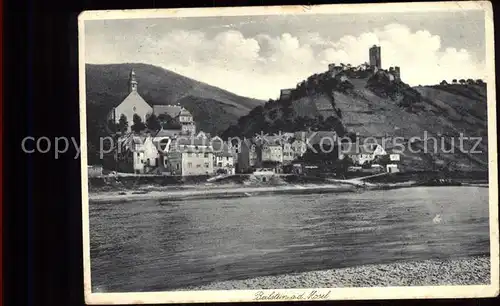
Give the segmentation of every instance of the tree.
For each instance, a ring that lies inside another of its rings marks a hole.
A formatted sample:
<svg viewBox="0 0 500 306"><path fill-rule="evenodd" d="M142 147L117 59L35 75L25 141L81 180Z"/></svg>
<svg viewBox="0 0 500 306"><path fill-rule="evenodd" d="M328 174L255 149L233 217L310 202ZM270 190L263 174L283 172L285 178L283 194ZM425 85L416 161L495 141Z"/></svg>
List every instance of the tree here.
<svg viewBox="0 0 500 306"><path fill-rule="evenodd" d="M384 167L391 162L390 160L390 156L387 154L383 155L376 156L376 157L372 163L379 164Z"/></svg>
<svg viewBox="0 0 500 306"><path fill-rule="evenodd" d="M170 115L166 114L161 114L157 116L161 126L165 129L180 129L181 127L181 125L173 118Z"/></svg>
<svg viewBox="0 0 500 306"><path fill-rule="evenodd" d="M110 134L115 134L119 129L118 124L113 120L108 120L107 130L108 130Z"/></svg>
<svg viewBox="0 0 500 306"><path fill-rule="evenodd" d="M476 85L477 84L481 85L484 84L483 80L481 79L477 79L476 81Z"/></svg>
<svg viewBox="0 0 500 306"><path fill-rule="evenodd" d="M118 129L121 133L125 133L128 129L129 125L128 120L126 116L127 115L121 114L120 119L119 117Z"/></svg>
<svg viewBox="0 0 500 306"><path fill-rule="evenodd" d="M446 80L442 80L444 81L441 81L440 85L448 85L447 81Z"/></svg>
<svg viewBox="0 0 500 306"><path fill-rule="evenodd" d="M453 84L457 84L457 79L453 79L452 82Z"/></svg>
<svg viewBox="0 0 500 306"><path fill-rule="evenodd" d="M133 131L136 133L138 133L142 131L146 128L146 126L142 121L141 117L139 115L135 114L134 113L133 119L133 123L134 123L131 127L132 131Z"/></svg>
<svg viewBox="0 0 500 306"><path fill-rule="evenodd" d="M348 168L354 164L353 159L348 156L344 156L344 158L340 160L338 160L337 165L337 171L339 174L343 174L347 173Z"/></svg>
<svg viewBox="0 0 500 306"><path fill-rule="evenodd" d="M153 131L157 131L161 129L161 124L158 118L155 114L151 114L147 119L146 122L147 128Z"/></svg>
<svg viewBox="0 0 500 306"><path fill-rule="evenodd" d="M467 82L463 79L460 79L459 82L462 86L463 85Z"/></svg>

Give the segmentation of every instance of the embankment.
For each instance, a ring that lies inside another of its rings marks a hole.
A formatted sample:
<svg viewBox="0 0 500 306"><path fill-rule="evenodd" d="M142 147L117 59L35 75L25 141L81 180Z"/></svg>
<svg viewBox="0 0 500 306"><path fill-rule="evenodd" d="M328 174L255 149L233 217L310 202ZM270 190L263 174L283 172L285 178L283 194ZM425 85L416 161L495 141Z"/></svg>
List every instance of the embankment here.
<svg viewBox="0 0 500 306"><path fill-rule="evenodd" d="M490 257L469 257L465 258L441 260L435 259L430 260L359 266L347 268L334 269L254 278L211 283L206 285L186 288L182 290L258 290L267 289L322 288L366 287L409 286L467 285L481 285L490 283Z"/></svg>
<svg viewBox="0 0 500 306"><path fill-rule="evenodd" d="M329 185L305 185L299 186L295 185L287 186L274 186L244 187L232 185L209 187L202 189L194 187L186 187L183 189L175 189L169 188L162 190L109 192L93 193L89 194L89 200L94 203L105 202L120 202L133 201L145 199L165 200L176 201L201 199L222 198L233 198L259 196L273 194L305 194L312 193L316 194L325 193L331 193L352 192L358 190L355 186L347 184L331 184Z"/></svg>

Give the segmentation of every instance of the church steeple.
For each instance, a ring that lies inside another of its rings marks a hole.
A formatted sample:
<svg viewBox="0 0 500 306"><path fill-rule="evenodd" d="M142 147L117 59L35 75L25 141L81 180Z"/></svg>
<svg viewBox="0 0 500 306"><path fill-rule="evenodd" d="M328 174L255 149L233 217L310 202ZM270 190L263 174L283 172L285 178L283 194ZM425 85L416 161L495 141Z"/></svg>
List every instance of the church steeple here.
<svg viewBox="0 0 500 306"><path fill-rule="evenodd" d="M136 91L137 91L137 82L135 77L135 73L133 69L132 69L129 76L129 92Z"/></svg>

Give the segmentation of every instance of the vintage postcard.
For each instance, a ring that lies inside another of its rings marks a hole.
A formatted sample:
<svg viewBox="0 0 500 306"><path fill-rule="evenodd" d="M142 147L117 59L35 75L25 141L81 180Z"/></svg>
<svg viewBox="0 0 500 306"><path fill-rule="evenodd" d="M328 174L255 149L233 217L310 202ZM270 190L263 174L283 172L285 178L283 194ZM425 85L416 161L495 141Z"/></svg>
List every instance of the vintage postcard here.
<svg viewBox="0 0 500 306"><path fill-rule="evenodd" d="M462 1L454 2L103 11L86 11L79 15L79 41L83 227L85 295L88 304L176 303L316 300L489 297L498 295L499 271L498 200L493 15L490 1Z"/></svg>

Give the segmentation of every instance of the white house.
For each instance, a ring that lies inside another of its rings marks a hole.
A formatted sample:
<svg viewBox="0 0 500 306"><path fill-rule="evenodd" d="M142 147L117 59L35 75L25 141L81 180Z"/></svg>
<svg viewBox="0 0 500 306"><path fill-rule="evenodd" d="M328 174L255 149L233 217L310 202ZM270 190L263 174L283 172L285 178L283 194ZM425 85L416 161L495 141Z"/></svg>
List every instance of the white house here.
<svg viewBox="0 0 500 306"><path fill-rule="evenodd" d="M166 161L169 172L174 175L190 176L201 175L212 175L214 172L214 156L213 149L209 142L201 138L191 137L180 137L172 141L168 153L166 153L167 158Z"/></svg>
<svg viewBox="0 0 500 306"><path fill-rule="evenodd" d="M119 138L116 150L115 159L117 163L119 172L130 172L139 174L146 173L150 171L158 166L158 152L156 146L153 142L153 138L149 136L126 135L126 136Z"/></svg>
<svg viewBox="0 0 500 306"><path fill-rule="evenodd" d="M295 155L296 156L294 148L292 145L292 143L286 142L285 142L282 147L282 160L283 164L289 164L294 160L296 159Z"/></svg>
<svg viewBox="0 0 500 306"><path fill-rule="evenodd" d="M196 135L196 128L192 114L188 110L183 107L179 105L153 105L153 112L156 116L160 116L163 114L165 114L176 120L180 126L182 131L190 135Z"/></svg>
<svg viewBox="0 0 500 306"><path fill-rule="evenodd" d="M211 142L214 154L214 162L213 160L214 168L214 174L235 174L235 162L233 153L229 145L219 139L212 139L212 142Z"/></svg>
<svg viewBox="0 0 500 306"><path fill-rule="evenodd" d="M352 159L353 163L357 165L362 165L368 162L372 162L377 156L387 155L387 153L381 145L377 144L372 144L358 145L355 143L344 143L340 145L339 158L342 159L347 156Z"/></svg>

